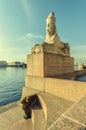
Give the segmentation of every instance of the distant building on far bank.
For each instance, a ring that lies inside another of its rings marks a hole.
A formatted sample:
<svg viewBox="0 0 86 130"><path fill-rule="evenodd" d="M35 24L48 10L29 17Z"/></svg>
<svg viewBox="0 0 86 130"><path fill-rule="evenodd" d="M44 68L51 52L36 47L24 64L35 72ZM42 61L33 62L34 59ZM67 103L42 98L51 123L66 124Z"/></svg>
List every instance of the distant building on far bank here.
<svg viewBox="0 0 86 130"><path fill-rule="evenodd" d="M8 63L7 65L7 61L0 61L0 67L7 67Z"/></svg>
<svg viewBox="0 0 86 130"><path fill-rule="evenodd" d="M79 63L78 66L78 70L83 70L84 68L84 64L83 63Z"/></svg>
<svg viewBox="0 0 86 130"><path fill-rule="evenodd" d="M8 63L8 67L26 67L26 64L18 61L16 61Z"/></svg>
<svg viewBox="0 0 86 130"><path fill-rule="evenodd" d="M12 62L8 63L8 66L15 67L19 67L21 64L21 62L17 61Z"/></svg>

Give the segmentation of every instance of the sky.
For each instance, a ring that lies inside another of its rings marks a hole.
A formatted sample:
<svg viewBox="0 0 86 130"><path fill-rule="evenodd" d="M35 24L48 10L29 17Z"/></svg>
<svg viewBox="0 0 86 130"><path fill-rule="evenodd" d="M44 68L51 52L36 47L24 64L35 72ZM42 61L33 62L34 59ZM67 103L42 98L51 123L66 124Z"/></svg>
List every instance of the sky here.
<svg viewBox="0 0 86 130"><path fill-rule="evenodd" d="M31 53L31 49L35 44L39 44L45 41L46 32L45 27L46 27L46 23L45 21L49 14L49 13L53 11L55 13L57 30L58 34L60 37L61 41L65 42L69 42L71 55L75 59L75 63L80 62L86 63L86 0L0 0L0 60L4 60L9 62L14 61L18 61L25 62L27 58L27 55Z"/></svg>

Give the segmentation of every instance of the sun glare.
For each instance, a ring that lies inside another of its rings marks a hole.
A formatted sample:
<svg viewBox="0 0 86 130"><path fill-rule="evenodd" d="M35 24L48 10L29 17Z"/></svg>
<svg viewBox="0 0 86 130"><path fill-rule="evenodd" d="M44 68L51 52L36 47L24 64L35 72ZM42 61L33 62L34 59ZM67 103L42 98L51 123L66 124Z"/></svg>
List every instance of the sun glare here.
<svg viewBox="0 0 86 130"><path fill-rule="evenodd" d="M31 19L31 13L32 15L31 10L31 6L30 2L29 2L26 0L20 0L20 2L24 11L25 14L28 20Z"/></svg>

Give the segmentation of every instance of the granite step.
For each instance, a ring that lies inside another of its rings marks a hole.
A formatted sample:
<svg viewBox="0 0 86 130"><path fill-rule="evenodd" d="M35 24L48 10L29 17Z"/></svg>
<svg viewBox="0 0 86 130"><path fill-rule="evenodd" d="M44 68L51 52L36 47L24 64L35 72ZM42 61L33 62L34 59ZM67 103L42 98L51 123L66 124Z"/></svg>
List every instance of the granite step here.
<svg viewBox="0 0 86 130"><path fill-rule="evenodd" d="M10 104L0 108L0 130L32 130L32 119L26 120L23 118L23 115L24 113L22 109L21 105L18 104L20 103L14 102L16 103L12 103Z"/></svg>
<svg viewBox="0 0 86 130"><path fill-rule="evenodd" d="M19 100L18 102L14 102L6 105L5 106L1 106L0 109L0 114L4 112L14 108L18 106Z"/></svg>
<svg viewBox="0 0 86 130"><path fill-rule="evenodd" d="M63 113L69 108L73 105L74 102L68 100L60 97L55 96L51 94L41 92L37 94L39 95L38 96L39 98L44 112L46 121L47 121L47 128L57 120L61 115Z"/></svg>
<svg viewBox="0 0 86 130"><path fill-rule="evenodd" d="M46 130L46 122L44 113L42 109L40 108L36 108L38 107L32 109L32 115L33 129L31 130Z"/></svg>

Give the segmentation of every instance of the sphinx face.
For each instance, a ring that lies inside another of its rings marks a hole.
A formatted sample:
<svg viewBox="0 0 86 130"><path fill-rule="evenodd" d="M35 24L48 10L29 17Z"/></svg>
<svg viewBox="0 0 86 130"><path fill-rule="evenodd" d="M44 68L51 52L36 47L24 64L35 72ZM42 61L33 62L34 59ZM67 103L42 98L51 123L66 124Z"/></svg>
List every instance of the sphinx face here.
<svg viewBox="0 0 86 130"><path fill-rule="evenodd" d="M53 36L54 35L56 31L56 27L55 24L49 23L48 23L46 27L46 31L48 35L49 34L51 36Z"/></svg>

